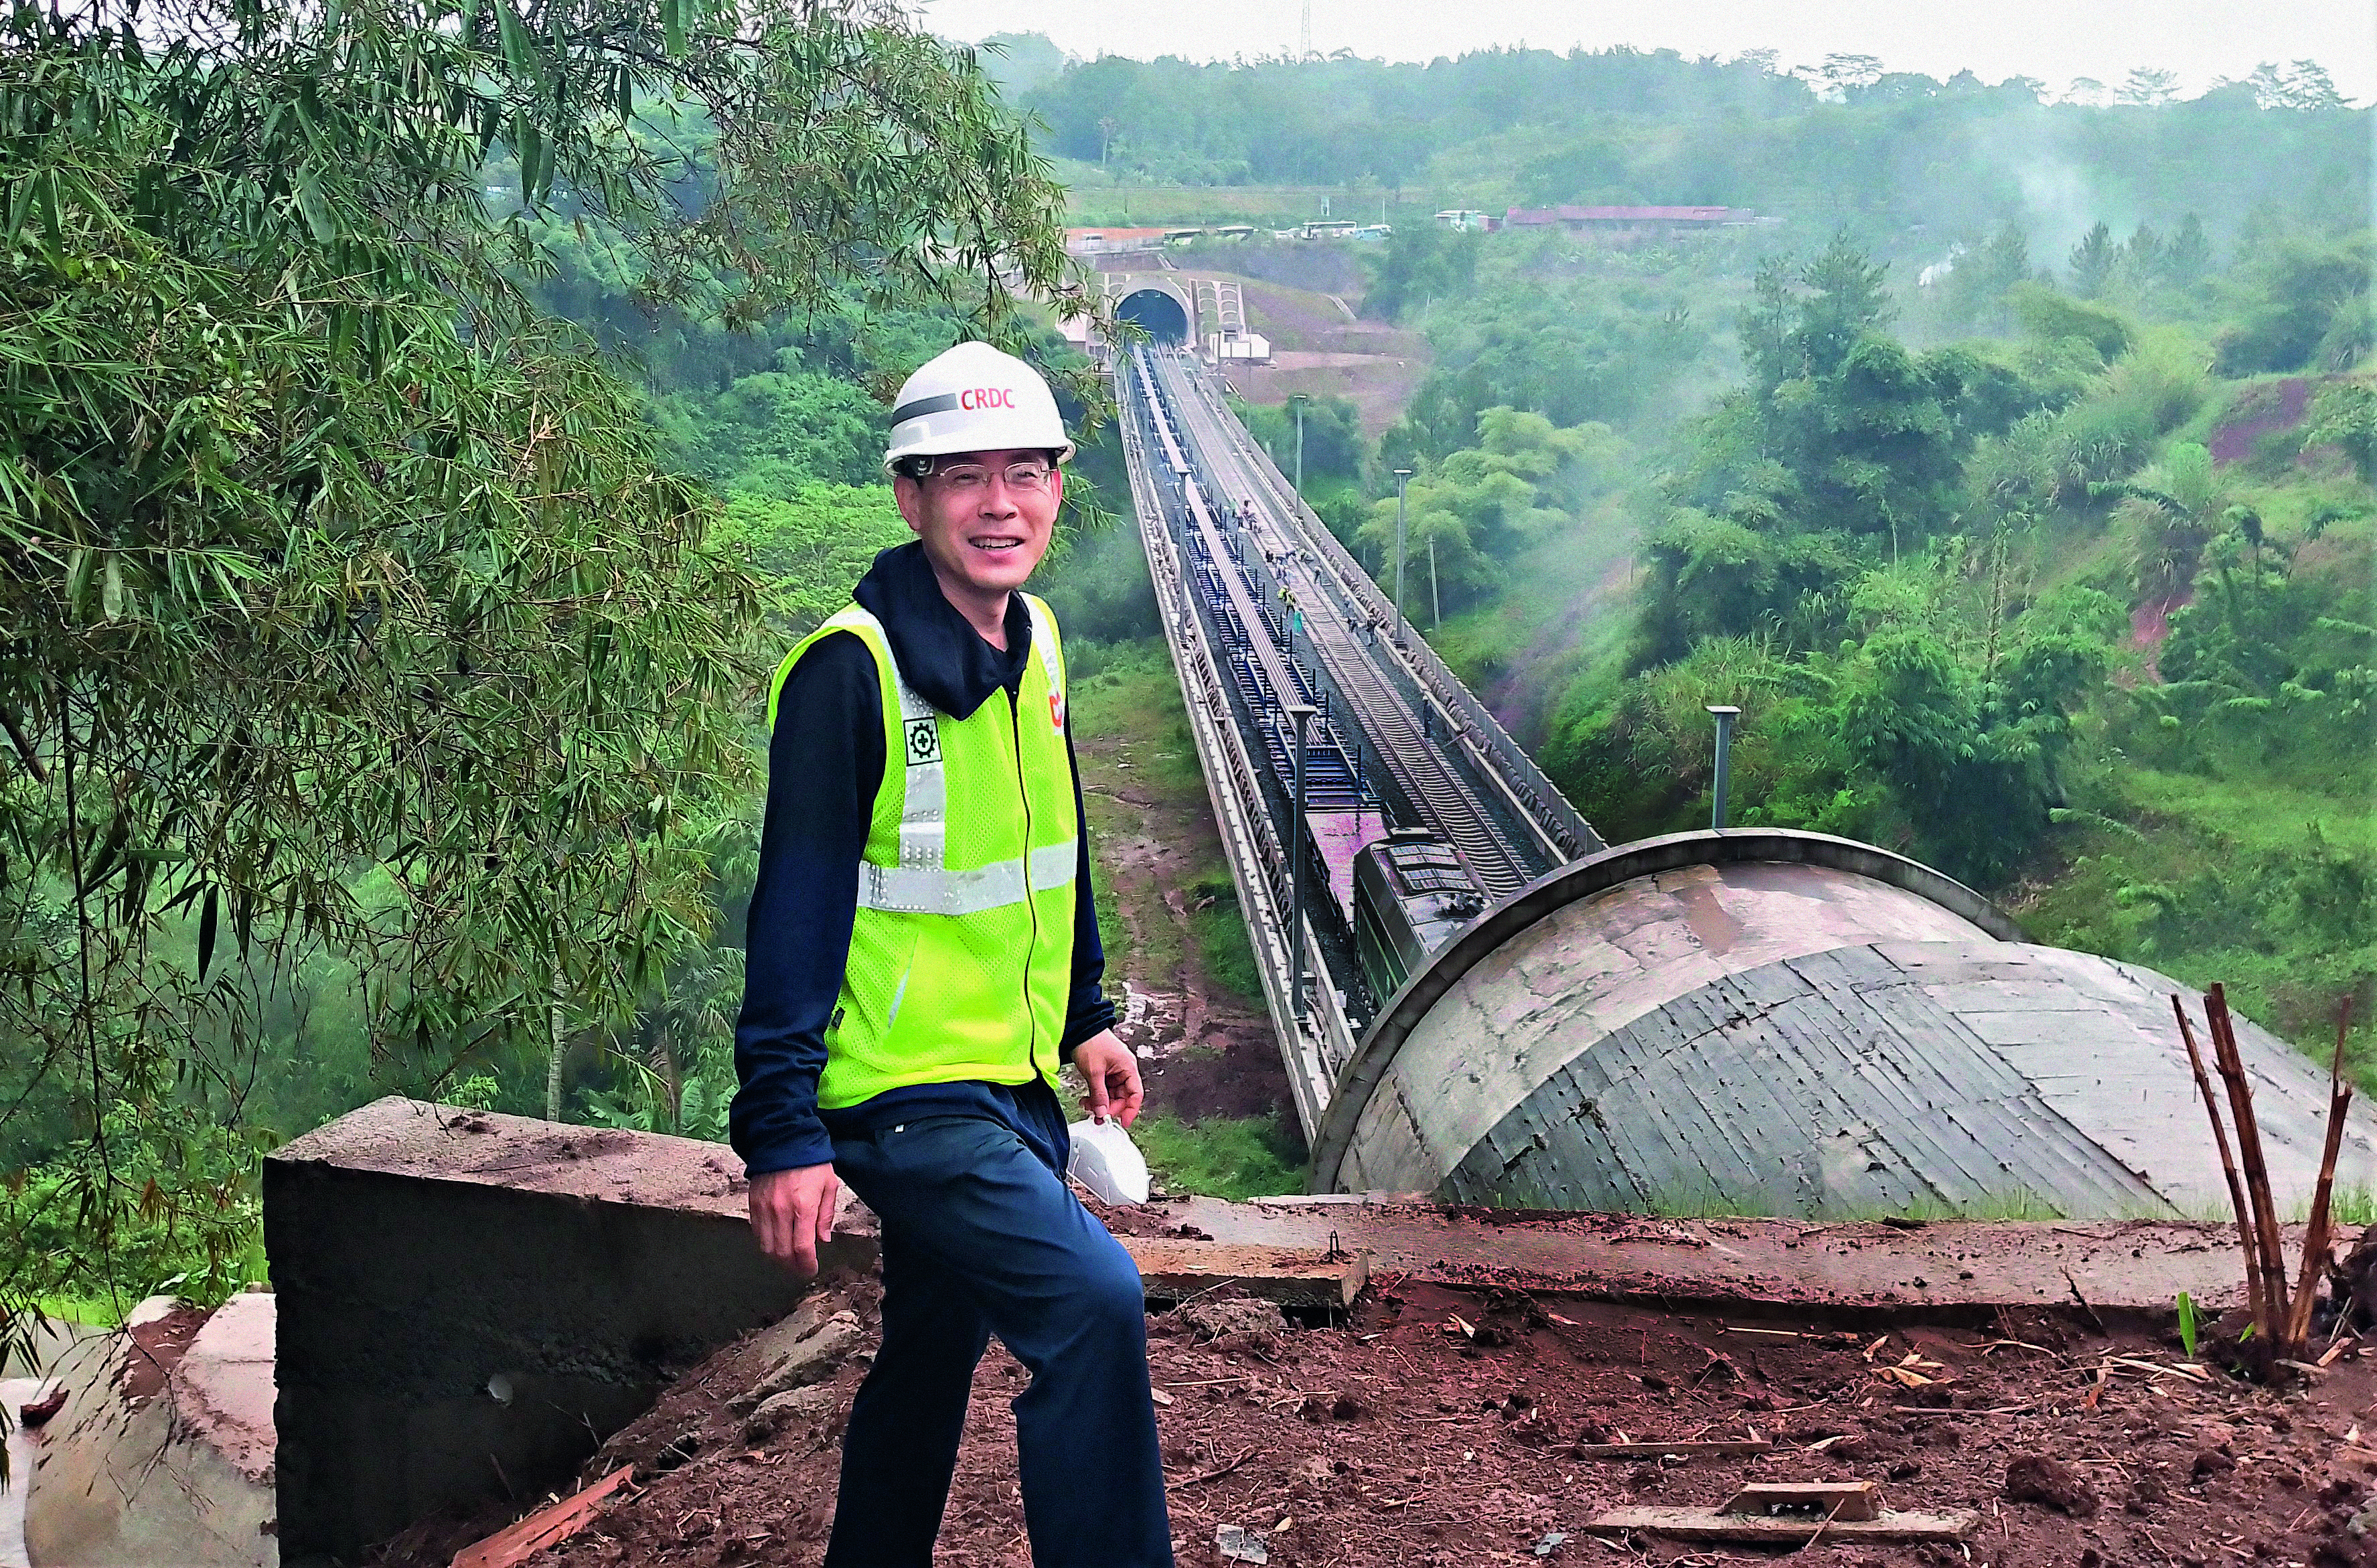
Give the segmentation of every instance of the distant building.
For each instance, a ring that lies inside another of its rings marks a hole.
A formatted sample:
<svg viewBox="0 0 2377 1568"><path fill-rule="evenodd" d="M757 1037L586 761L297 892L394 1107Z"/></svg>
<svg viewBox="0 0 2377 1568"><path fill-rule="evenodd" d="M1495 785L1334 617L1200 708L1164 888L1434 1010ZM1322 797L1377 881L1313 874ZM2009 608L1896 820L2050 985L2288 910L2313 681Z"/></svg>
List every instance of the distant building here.
<svg viewBox="0 0 2377 1568"><path fill-rule="evenodd" d="M1209 334L1206 346L1208 362L1225 366L1234 364L1269 365L1273 361L1271 341L1260 333L1243 332L1236 334Z"/></svg>
<svg viewBox="0 0 2377 1568"><path fill-rule="evenodd" d="M1497 220L1481 209L1454 209L1438 211L1433 216L1434 222L1440 228L1457 232L1487 232L1499 226Z"/></svg>
<svg viewBox="0 0 2377 1568"><path fill-rule="evenodd" d="M1572 233L1595 236L1609 244L1620 245L1776 222L1751 210L1712 206L1562 206L1542 209L1508 209L1503 223L1512 229L1557 227Z"/></svg>

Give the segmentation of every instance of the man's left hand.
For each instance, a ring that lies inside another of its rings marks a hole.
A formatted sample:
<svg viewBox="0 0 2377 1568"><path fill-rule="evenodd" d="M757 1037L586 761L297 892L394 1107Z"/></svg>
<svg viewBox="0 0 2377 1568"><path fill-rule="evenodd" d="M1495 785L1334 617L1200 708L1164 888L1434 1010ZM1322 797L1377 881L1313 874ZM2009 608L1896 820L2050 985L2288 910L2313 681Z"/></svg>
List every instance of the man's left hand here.
<svg viewBox="0 0 2377 1568"><path fill-rule="evenodd" d="M1111 1117L1129 1129L1140 1111L1143 1096L1141 1077L1135 1058L1110 1029L1080 1043L1071 1058L1088 1087L1082 1104L1093 1121L1102 1121Z"/></svg>

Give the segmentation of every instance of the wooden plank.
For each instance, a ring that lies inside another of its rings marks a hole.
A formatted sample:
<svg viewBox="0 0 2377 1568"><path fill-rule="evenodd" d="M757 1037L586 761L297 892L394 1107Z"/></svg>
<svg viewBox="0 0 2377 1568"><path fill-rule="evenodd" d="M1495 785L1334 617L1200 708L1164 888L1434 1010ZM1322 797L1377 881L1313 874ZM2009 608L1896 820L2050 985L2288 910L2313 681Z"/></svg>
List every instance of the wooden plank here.
<svg viewBox="0 0 2377 1568"><path fill-rule="evenodd" d="M631 1481L634 1467L627 1465L567 1498L555 1503L456 1553L449 1568L508 1568L573 1535L589 1522L602 1502Z"/></svg>
<svg viewBox="0 0 2377 1568"><path fill-rule="evenodd" d="M1587 1459L1617 1459L1658 1458L1672 1454L1686 1457L1711 1456L1745 1456L1762 1454L1774 1451L1775 1445L1768 1441L1696 1441L1662 1443L1652 1442L1577 1444L1570 1451L1574 1457Z"/></svg>
<svg viewBox="0 0 2377 1568"><path fill-rule="evenodd" d="M1723 1514L1770 1517L1782 1508L1813 1510L1819 1518L1828 1515L1837 1521L1870 1521L1881 1515L1881 1494L1875 1482L1867 1480L1847 1482L1804 1482L1754 1483L1743 1485L1719 1510Z"/></svg>
<svg viewBox="0 0 2377 1568"><path fill-rule="evenodd" d="M1878 1519L1864 1521L1824 1520L1816 1518L1761 1518L1723 1514L1711 1509L1637 1507L1616 1510L1595 1517L1582 1527L1595 1534L1650 1533L1679 1539L1781 1545L1805 1543L1821 1530L1827 1543L1954 1541L1967 1538L1978 1525L1977 1512L1933 1513L1885 1511Z"/></svg>

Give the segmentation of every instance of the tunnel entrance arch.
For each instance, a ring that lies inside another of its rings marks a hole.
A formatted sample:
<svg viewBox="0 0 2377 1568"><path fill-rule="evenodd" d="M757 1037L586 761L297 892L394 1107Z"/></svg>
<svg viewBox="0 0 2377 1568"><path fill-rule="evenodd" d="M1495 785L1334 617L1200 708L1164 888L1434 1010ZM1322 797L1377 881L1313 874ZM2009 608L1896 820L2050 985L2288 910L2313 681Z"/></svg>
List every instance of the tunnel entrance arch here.
<svg viewBox="0 0 2377 1568"><path fill-rule="evenodd" d="M1174 292L1157 285L1143 285L1131 288L1122 293L1116 306L1117 318L1141 326L1157 344L1173 345L1189 341L1190 321L1188 307Z"/></svg>

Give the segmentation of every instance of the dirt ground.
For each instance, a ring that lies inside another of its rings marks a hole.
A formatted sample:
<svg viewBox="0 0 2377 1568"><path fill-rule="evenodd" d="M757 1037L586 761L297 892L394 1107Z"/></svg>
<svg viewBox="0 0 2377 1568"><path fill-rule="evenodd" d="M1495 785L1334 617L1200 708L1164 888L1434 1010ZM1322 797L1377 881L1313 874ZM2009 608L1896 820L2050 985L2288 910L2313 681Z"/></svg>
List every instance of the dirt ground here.
<svg viewBox="0 0 2377 1568"><path fill-rule="evenodd" d="M1892 1509L1977 1511L1977 1526L1961 1545L1816 1544L1802 1556L1841 1565L2208 1565L2256 1562L2341 1568L2377 1564L2377 1507L2361 1514L2376 1466L2373 1364L2347 1357L2308 1388L2286 1393L2180 1371L2175 1335L2116 1321L2109 1335L2044 1311L2004 1317L1987 1327L1912 1324L1884 1333L1795 1321L1666 1313L1546 1293L1474 1292L1384 1278L1339 1323L1295 1327L1266 1302L1209 1299L1150 1316L1151 1356L1178 1561L1217 1564L1217 1529L1254 1531L1280 1568L1466 1568L1493 1562L1647 1562L1679 1568L1771 1560L1774 1550L1588 1538L1585 1522L1612 1506L1716 1504L1745 1480L1873 1479ZM749 1350L730 1347L696 1371L589 1464L588 1478L633 1461L639 1485L574 1538L532 1561L543 1568L610 1568L616 1564L818 1564L830 1517L841 1427L875 1329L871 1280L838 1285L833 1303L857 1312L862 1342L817 1390L808 1414L770 1432L752 1427L728 1402L755 1376ZM1009 1406L1025 1373L995 1345L982 1367L936 1562L1003 1568L1027 1565ZM1778 1445L1758 1458L1608 1462L1577 1455L1578 1442L1753 1438ZM426 1548L384 1559L387 1568L444 1562Z"/></svg>
<svg viewBox="0 0 2377 1568"><path fill-rule="evenodd" d="M1236 996L1207 976L1191 927L1199 883L1227 880L1224 853L1169 675L1153 698L1161 711L1131 714L1128 727L1077 726L1076 743L1099 875L1098 897L1108 902L1130 939L1108 957L1107 992L1118 1008L1117 1035L1142 1059L1149 1113L1167 1113L1192 1122L1208 1116L1257 1117L1291 1104L1284 1067L1260 1001Z"/></svg>

